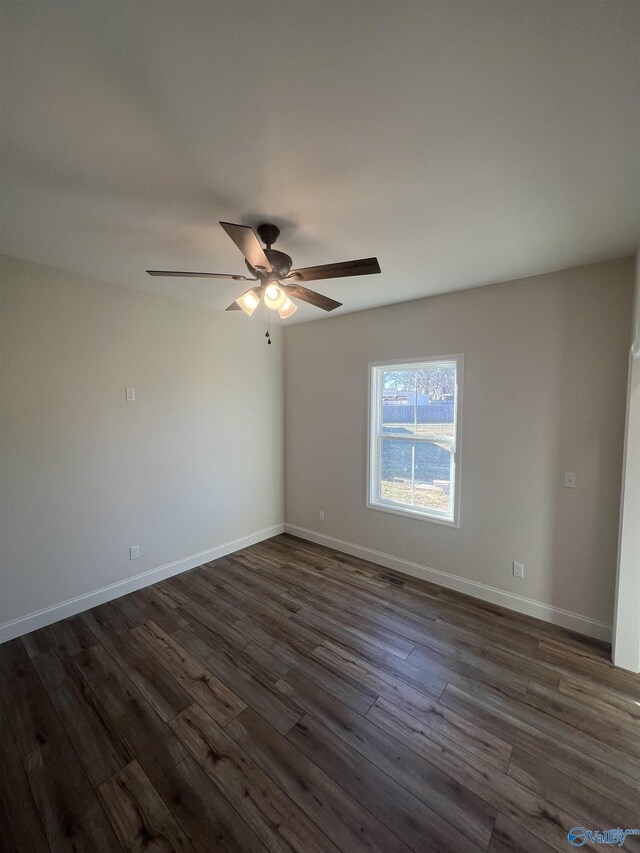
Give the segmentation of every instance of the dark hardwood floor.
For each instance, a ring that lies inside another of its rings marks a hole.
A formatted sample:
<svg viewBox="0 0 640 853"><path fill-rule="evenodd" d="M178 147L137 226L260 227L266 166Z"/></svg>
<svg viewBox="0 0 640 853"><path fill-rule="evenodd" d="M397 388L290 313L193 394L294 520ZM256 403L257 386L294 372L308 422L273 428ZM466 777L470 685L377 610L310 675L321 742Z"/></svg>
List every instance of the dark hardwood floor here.
<svg viewBox="0 0 640 853"><path fill-rule="evenodd" d="M597 829L640 827L640 677L612 667L606 645L398 574L404 587L379 579L380 568L285 535L252 547L0 646L0 849L16 851L173 851L381 851L569 851L567 831L576 826ZM627 837L624 850L640 850L640 837Z"/></svg>

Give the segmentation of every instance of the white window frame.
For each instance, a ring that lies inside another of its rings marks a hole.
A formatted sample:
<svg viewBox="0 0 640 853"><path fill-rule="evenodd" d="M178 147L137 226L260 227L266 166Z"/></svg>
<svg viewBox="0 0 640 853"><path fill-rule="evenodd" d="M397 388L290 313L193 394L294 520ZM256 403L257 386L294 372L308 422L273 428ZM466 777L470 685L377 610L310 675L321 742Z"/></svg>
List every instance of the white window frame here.
<svg viewBox="0 0 640 853"><path fill-rule="evenodd" d="M369 362L368 439L368 465L366 506L370 509L394 514L455 528L460 528L461 437L463 378L463 353L443 356ZM453 474L450 487L452 516L436 510L420 509L382 498L380 494L381 476L381 443L383 438L395 438L399 440L430 442L434 443L432 439L414 436L396 436L382 431L381 412L382 377L384 370L411 369L454 363L456 368L456 388L454 404L454 433L451 443Z"/></svg>

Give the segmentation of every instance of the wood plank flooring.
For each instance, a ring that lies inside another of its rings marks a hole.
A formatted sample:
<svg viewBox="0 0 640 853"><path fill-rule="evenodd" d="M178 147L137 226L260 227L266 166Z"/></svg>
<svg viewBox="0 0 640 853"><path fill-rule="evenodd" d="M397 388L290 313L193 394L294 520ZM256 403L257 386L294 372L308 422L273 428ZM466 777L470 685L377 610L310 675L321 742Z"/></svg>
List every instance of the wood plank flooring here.
<svg viewBox="0 0 640 853"><path fill-rule="evenodd" d="M640 828L640 677L612 667L606 645L399 574L402 587L383 580L374 565L283 535L0 646L0 851L256 851L445 853L568 850L567 831L576 826L594 829ZM623 849L640 851L640 837L629 836Z"/></svg>

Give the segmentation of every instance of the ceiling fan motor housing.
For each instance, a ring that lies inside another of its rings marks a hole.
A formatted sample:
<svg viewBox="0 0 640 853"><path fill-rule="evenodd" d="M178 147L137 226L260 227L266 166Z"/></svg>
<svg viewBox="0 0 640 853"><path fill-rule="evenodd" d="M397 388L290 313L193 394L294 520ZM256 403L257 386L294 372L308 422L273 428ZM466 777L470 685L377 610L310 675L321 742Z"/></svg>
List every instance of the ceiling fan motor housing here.
<svg viewBox="0 0 640 853"><path fill-rule="evenodd" d="M286 277L290 271L292 266L292 259L289 255L271 248L279 236L280 231L275 225L268 223L264 223L256 229L258 234L265 245L267 247L264 252L272 268L271 272L253 267L245 260L246 265L251 273L265 283L271 280L278 280Z"/></svg>
<svg viewBox="0 0 640 853"><path fill-rule="evenodd" d="M288 255L282 252L271 249L265 249L265 254L272 268L271 273L266 270L253 267L249 262L245 260L246 266L253 276L259 279L264 283L270 280L276 280L285 278L291 270L292 264L292 258Z"/></svg>

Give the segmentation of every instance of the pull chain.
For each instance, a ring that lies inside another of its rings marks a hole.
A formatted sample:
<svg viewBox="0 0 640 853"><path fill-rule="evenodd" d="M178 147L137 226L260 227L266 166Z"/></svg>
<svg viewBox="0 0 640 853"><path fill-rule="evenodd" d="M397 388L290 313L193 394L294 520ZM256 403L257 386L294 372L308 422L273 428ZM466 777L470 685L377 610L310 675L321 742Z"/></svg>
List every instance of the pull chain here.
<svg viewBox="0 0 640 853"><path fill-rule="evenodd" d="M270 334L271 311L269 309L268 314L268 327L265 336L267 339L267 344L271 346L272 342Z"/></svg>

